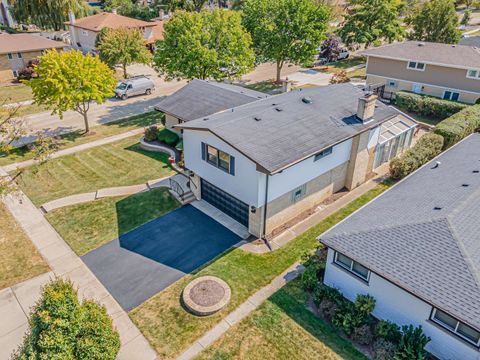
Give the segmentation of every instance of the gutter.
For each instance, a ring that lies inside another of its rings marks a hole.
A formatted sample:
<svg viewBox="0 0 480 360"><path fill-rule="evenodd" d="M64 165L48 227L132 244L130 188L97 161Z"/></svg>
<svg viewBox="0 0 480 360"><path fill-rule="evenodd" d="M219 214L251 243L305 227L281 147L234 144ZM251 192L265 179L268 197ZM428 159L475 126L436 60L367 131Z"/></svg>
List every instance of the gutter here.
<svg viewBox="0 0 480 360"><path fill-rule="evenodd" d="M267 172L266 176L265 195L264 206L263 217L263 221L262 238L269 249L271 251L272 249L268 239L267 238L266 229L267 217L268 197L268 196L269 174Z"/></svg>

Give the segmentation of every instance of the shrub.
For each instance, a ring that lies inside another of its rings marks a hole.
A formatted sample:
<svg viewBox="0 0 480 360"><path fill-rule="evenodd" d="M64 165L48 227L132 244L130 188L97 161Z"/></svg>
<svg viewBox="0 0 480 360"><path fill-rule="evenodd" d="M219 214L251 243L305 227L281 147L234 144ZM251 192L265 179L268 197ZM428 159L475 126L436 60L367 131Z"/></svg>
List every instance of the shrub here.
<svg viewBox="0 0 480 360"><path fill-rule="evenodd" d="M373 360L390 360L394 358L397 349L397 345L393 343L382 338L376 340L373 344Z"/></svg>
<svg viewBox="0 0 480 360"><path fill-rule="evenodd" d="M368 324L364 324L354 329L352 335L352 340L357 343L363 345L369 345L372 343L373 339L373 333L370 325Z"/></svg>
<svg viewBox="0 0 480 360"><path fill-rule="evenodd" d="M319 286L315 292L314 297L314 302L318 305L325 299L332 301L334 303L339 304L342 302L346 301L343 296L341 292L337 289L335 288L322 285L323 286Z"/></svg>
<svg viewBox="0 0 480 360"><path fill-rule="evenodd" d="M33 309L29 321L29 330L18 350L13 354L12 358L24 360L31 359L108 359L115 359L120 347L119 335L113 327L112 322L104 307L99 305L92 301L84 301L81 305L71 282L59 279L51 282L44 287L40 298Z"/></svg>
<svg viewBox="0 0 480 360"><path fill-rule="evenodd" d="M176 147L177 151L182 152L183 150L183 140L181 140L176 144L175 149Z"/></svg>
<svg viewBox="0 0 480 360"><path fill-rule="evenodd" d="M398 344L402 335L400 329L398 325L392 322L384 320L381 320L376 324L374 333L376 337L383 339L389 342L394 342L392 343Z"/></svg>
<svg viewBox="0 0 480 360"><path fill-rule="evenodd" d="M338 307L337 303L329 299L325 298L318 304L318 309L328 321L332 321L333 318Z"/></svg>
<svg viewBox="0 0 480 360"><path fill-rule="evenodd" d="M147 127L144 132L144 136L145 140L150 142L153 141L157 140L159 132L159 130L157 126L156 125L152 125L152 126Z"/></svg>
<svg viewBox="0 0 480 360"><path fill-rule="evenodd" d="M395 96L395 103L401 108L426 116L428 116L440 119L444 119L470 106L470 105L453 101L441 99L436 97L417 94L405 91L398 91Z"/></svg>
<svg viewBox="0 0 480 360"><path fill-rule="evenodd" d="M444 139L443 149L446 149L474 132L480 128L480 105L473 105L442 121L436 126L434 133L442 136Z"/></svg>
<svg viewBox="0 0 480 360"><path fill-rule="evenodd" d="M403 178L423 165L439 154L442 150L443 146L443 137L439 135L430 133L421 137L415 145L400 156L393 159L390 163L390 173L392 178L397 179Z"/></svg>
<svg viewBox="0 0 480 360"><path fill-rule="evenodd" d="M369 295L358 295L354 303L347 301L341 302L333 318L334 325L342 329L346 334L351 335L354 329L361 326L369 323L372 319L371 314L375 306L375 299Z"/></svg>
<svg viewBox="0 0 480 360"><path fill-rule="evenodd" d="M310 253L307 253L302 256L302 263L305 267L305 271L301 274L301 283L304 290L308 291L312 291L317 288L320 278L320 274L325 268L325 260L316 254L311 255Z"/></svg>
<svg viewBox="0 0 480 360"><path fill-rule="evenodd" d="M158 140L170 146L174 146L178 143L179 139L179 138L178 134L167 129L164 129L158 133Z"/></svg>
<svg viewBox="0 0 480 360"><path fill-rule="evenodd" d="M428 343L431 339L424 334L421 326L414 328L412 324L408 326L402 326L402 336L399 343L395 356L395 360L409 360L413 359L418 360L423 360L427 358L427 354L424 348Z"/></svg>
<svg viewBox="0 0 480 360"><path fill-rule="evenodd" d="M350 79L347 74L346 70L342 69L334 74L331 78L329 82L331 84L335 84L346 83L350 82Z"/></svg>

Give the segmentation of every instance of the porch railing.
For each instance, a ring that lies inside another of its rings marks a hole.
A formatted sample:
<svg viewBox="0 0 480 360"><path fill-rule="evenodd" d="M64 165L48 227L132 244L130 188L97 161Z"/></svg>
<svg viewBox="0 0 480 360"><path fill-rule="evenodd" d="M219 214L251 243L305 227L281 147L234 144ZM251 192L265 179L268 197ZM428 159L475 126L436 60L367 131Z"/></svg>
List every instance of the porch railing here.
<svg viewBox="0 0 480 360"><path fill-rule="evenodd" d="M171 178L169 180L171 190L178 194L178 195L183 201L184 197L184 191L180 184L176 181Z"/></svg>

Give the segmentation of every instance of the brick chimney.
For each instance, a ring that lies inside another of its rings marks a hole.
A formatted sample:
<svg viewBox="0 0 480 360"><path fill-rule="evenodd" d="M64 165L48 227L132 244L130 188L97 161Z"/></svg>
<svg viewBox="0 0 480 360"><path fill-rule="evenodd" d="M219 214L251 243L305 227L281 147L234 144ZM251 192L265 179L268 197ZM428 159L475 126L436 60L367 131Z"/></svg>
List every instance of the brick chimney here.
<svg viewBox="0 0 480 360"><path fill-rule="evenodd" d="M371 120L372 120L374 114L376 101L378 97L372 93L366 93L363 97L359 98L358 102L357 113L357 117L363 122L367 122Z"/></svg>

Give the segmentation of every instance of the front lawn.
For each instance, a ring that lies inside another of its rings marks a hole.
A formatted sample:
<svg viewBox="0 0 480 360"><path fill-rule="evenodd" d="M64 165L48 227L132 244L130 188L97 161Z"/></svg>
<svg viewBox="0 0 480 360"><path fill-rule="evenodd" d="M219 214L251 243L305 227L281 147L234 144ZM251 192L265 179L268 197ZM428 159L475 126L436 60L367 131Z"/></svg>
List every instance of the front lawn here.
<svg viewBox="0 0 480 360"><path fill-rule="evenodd" d="M0 289L8 287L20 282L49 271L49 267L39 253L30 240L10 213L3 203L0 202Z"/></svg>
<svg viewBox="0 0 480 360"><path fill-rule="evenodd" d="M367 360L367 357L354 348L351 342L337 335L337 331L329 324L317 317L307 309L308 303L308 295L301 287L298 279L289 283L273 295L255 311L233 328L228 331L210 347L195 358L196 360L219 359L247 359L251 360L276 359L332 359Z"/></svg>
<svg viewBox="0 0 480 360"><path fill-rule="evenodd" d="M105 198L86 203L57 209L46 214L47 220L53 225L63 238L79 256L83 255L88 252L147 222L165 214L179 207L179 203L169 192L167 188L160 188L126 197Z"/></svg>
<svg viewBox="0 0 480 360"><path fill-rule="evenodd" d="M163 115L156 111L146 113L126 118L113 122L102 125L95 126L91 135L85 136L83 130L77 130L70 133L59 136L58 144L58 150L66 149L89 142L148 126L159 123ZM0 166L32 159L35 153L27 146L22 147L11 150L8 154L0 154Z"/></svg>
<svg viewBox="0 0 480 360"><path fill-rule="evenodd" d="M140 149L138 141L141 137L137 135L112 143L53 159L44 164L31 166L20 171L18 176L16 171L12 172L12 176L16 176L16 180L22 189L37 206L52 200L75 194L95 191L102 188L109 187L132 185L144 183L150 180L171 175L174 173L169 163L167 154L156 152L148 152Z"/></svg>
<svg viewBox="0 0 480 360"><path fill-rule="evenodd" d="M269 283L274 278L300 258L302 254L315 248L318 244L316 237L377 196L388 188L389 184L380 184L375 188L369 191L302 234L277 251L260 255L246 252L236 248L220 256L195 274L188 275L130 312L130 316L157 352L160 358L173 358L180 354L197 339L214 326L224 317L242 303L255 292ZM223 310L209 317L197 317L184 310L180 303L180 296L183 289L195 276L212 275L220 277L228 283L232 289L232 294L230 302Z"/></svg>
<svg viewBox="0 0 480 360"><path fill-rule="evenodd" d="M282 83L278 83L272 80L265 80L267 81L263 81L249 84L245 86L246 88L257 91L269 94L273 94L281 92L282 87Z"/></svg>
<svg viewBox="0 0 480 360"><path fill-rule="evenodd" d="M30 100L32 100L33 95L30 87L26 85L22 84L17 84L9 86L0 86L0 104L7 104L20 102Z"/></svg>
<svg viewBox="0 0 480 360"><path fill-rule="evenodd" d="M317 70L330 73L335 73L339 71L340 70L346 70L351 67L366 63L366 59L363 57L350 57L350 58L337 61L326 65L322 65L314 68Z"/></svg>

